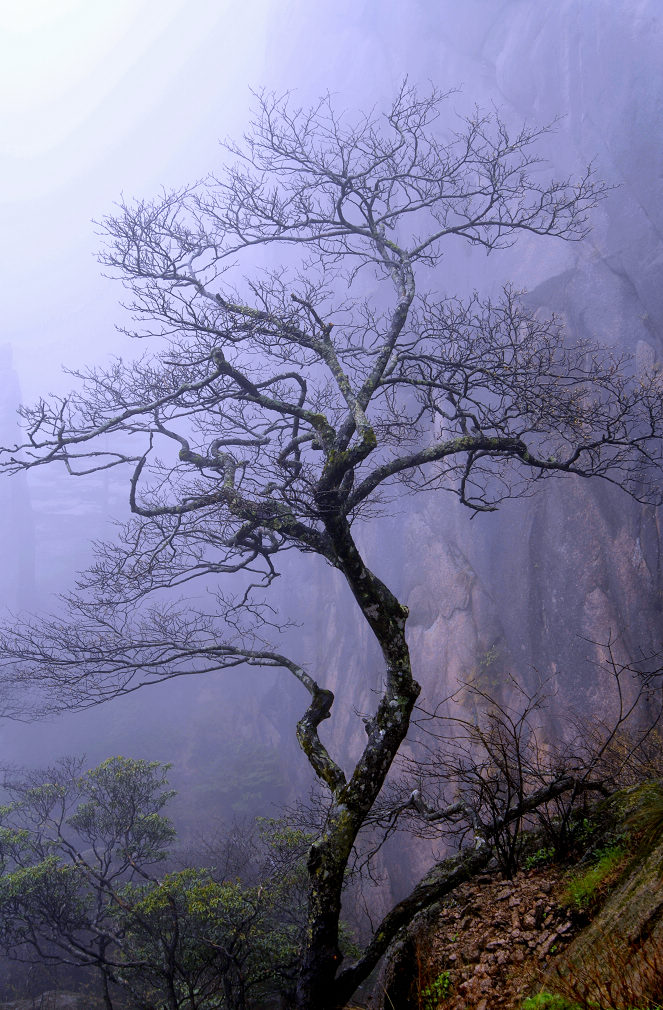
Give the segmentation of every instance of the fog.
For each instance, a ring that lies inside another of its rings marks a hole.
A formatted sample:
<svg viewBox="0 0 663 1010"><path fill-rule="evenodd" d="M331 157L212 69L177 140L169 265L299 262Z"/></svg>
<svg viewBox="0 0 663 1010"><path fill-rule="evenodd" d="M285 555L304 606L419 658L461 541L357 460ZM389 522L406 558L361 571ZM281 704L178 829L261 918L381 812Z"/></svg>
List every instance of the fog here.
<svg viewBox="0 0 663 1010"><path fill-rule="evenodd" d="M593 233L580 245L524 239L505 254L487 258L460 247L451 250L433 281L443 292L494 291L507 277L529 293L530 304L563 315L571 334L627 347L647 360L659 357L663 304L663 228L660 58L663 24L657 0L563 0L553 5L521 0L354 2L171 0L26 3L2 14L2 252L4 355L1 416L6 439L13 438L12 408L73 381L59 371L134 353L130 340L114 328L124 322L121 285L101 276L97 222L122 195L141 197L203 177L220 163L219 138L239 138L251 112L251 89L291 90L303 104L330 90L343 107L365 109L388 101L405 75L412 83L460 90L449 102L452 111L496 104L509 122L557 123L543 147L558 174L574 173L594 158L598 174L616 188L593 216ZM619 496L572 485L470 522L459 505L423 499L401 503L394 520L361 533L372 563L411 608L411 645L428 698L435 700L489 656L496 675L508 669L526 683L534 668L552 676L565 697L590 704L601 696L595 677L580 672L586 654L610 632L624 634L625 652L659 646L661 583L658 515ZM6 722L0 725L1 762L44 764L63 753L86 752L91 763L116 752L174 762L182 818L272 813L309 777L294 740L294 724L304 707L303 693L282 674L254 671L165 684L90 712L35 725ZM3 603L13 612L48 609L90 559L90 541L111 535L107 522L127 515L127 489L118 472L75 480L46 467L2 482ZM328 733L350 755L364 732L354 711L368 711L380 673L376 654L338 582L310 564L279 597L302 627L289 635L298 656L328 674L340 699Z"/></svg>

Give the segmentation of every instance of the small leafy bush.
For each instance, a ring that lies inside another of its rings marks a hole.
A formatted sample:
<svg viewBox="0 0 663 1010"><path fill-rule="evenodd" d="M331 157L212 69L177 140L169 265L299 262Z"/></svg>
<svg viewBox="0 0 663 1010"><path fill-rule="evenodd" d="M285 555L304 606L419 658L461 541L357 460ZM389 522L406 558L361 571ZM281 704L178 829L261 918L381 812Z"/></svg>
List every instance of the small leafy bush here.
<svg viewBox="0 0 663 1010"><path fill-rule="evenodd" d="M624 859L624 850L622 845L613 845L597 851L595 863L585 872L572 878L567 885L565 897L566 903L581 911L586 911L595 905L604 885L614 876Z"/></svg>
<svg viewBox="0 0 663 1010"><path fill-rule="evenodd" d="M420 996L420 1010L437 1010L438 1004L447 998L450 994L453 987L449 969L439 973L435 979L422 989Z"/></svg>
<svg viewBox="0 0 663 1010"><path fill-rule="evenodd" d="M542 992L533 996L526 998L522 1004L522 1010L580 1010L578 1004L569 1002L564 996L547 992Z"/></svg>
<svg viewBox="0 0 663 1010"><path fill-rule="evenodd" d="M538 867L548 864L555 858L555 849L551 845L550 847L543 847L526 857L525 862L525 868L529 870Z"/></svg>
<svg viewBox="0 0 663 1010"><path fill-rule="evenodd" d="M574 822L573 829L573 838L576 845L581 848L585 848L591 844L594 835L597 829L597 825L589 818L586 816Z"/></svg>

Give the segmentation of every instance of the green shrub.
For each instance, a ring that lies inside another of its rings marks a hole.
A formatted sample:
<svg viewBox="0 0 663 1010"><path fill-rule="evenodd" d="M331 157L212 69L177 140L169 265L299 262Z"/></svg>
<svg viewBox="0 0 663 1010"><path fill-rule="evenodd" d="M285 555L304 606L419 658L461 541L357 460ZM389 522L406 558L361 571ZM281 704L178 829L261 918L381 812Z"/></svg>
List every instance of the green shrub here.
<svg viewBox="0 0 663 1010"><path fill-rule="evenodd" d="M526 857L525 862L525 868L529 870L549 863L554 859L555 853L555 848L551 846L549 847L543 847Z"/></svg>
<svg viewBox="0 0 663 1010"><path fill-rule="evenodd" d="M439 975L420 992L420 1006L421 1010L437 1010L438 1004L449 996L453 987L449 969L439 973Z"/></svg>
<svg viewBox="0 0 663 1010"><path fill-rule="evenodd" d="M533 996L526 998L522 1004L522 1010L580 1010L577 1004L569 1002L565 997L547 992L542 992Z"/></svg>
<svg viewBox="0 0 663 1010"><path fill-rule="evenodd" d="M620 845L613 845L596 852L596 862L585 872L572 878L568 883L564 899L567 903L584 912L595 904L603 885L614 875L624 858L624 848Z"/></svg>

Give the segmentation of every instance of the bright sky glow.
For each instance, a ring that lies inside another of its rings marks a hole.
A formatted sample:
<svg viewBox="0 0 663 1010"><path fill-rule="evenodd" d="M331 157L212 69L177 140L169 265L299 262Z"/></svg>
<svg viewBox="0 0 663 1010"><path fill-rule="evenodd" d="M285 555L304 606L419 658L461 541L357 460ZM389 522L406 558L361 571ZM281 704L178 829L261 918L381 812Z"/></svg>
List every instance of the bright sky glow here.
<svg viewBox="0 0 663 1010"><path fill-rule="evenodd" d="M48 148L69 130L102 93L103 86L94 71L105 59L130 16L130 4L125 1L86 3L80 0L23 0L19 3L3 0L0 25L2 50L0 63L3 89L2 122L5 141L16 155L27 155ZM34 129L26 129L26 118L30 119Z"/></svg>
<svg viewBox="0 0 663 1010"><path fill-rule="evenodd" d="M0 0L0 135L5 157L24 163L48 152L55 152L83 128L89 141L88 125L127 73L143 59L176 5L169 1L159 3L159 18L145 17L154 4L131 0Z"/></svg>
<svg viewBox="0 0 663 1010"><path fill-rule="evenodd" d="M0 340L11 340L21 373L26 371L35 346L58 362L73 355L79 344L89 346L89 331L113 335L112 309L119 292L102 279L94 257L99 244L92 221L108 213L119 196L149 196L162 185L179 185L207 172L218 156L218 138L236 132L250 100L248 85L263 82L260 31L265 0L250 0L240 8L231 0L0 0L0 232L4 239L0 255L0 274L6 294Z"/></svg>

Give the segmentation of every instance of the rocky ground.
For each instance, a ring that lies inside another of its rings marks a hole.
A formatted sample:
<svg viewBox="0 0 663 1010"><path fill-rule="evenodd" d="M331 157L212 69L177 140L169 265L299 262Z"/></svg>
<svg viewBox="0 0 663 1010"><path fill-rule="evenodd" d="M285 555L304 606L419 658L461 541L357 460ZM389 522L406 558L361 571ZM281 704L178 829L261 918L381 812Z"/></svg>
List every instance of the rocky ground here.
<svg viewBox="0 0 663 1010"><path fill-rule="evenodd" d="M619 791L593 808L590 821L582 819L583 850L565 866L552 865L522 870L511 880L504 880L497 872L487 873L457 888L447 900L419 916L393 947L372 994L372 1010L520 1010L524 997L543 990L560 993L582 1006L638 1007L663 1005L663 783L655 782ZM543 852L538 848L529 859Z"/></svg>
<svg viewBox="0 0 663 1010"><path fill-rule="evenodd" d="M564 887L561 870L519 872L511 882L486 876L459 889L452 903L440 911L437 929L431 943L428 973L433 981L442 971L449 971L449 994L444 1002L445 1010L492 1010L517 1006L519 999L528 993L552 956L557 954L574 936L574 927L566 906L559 902Z"/></svg>
<svg viewBox="0 0 663 1010"><path fill-rule="evenodd" d="M426 1006L433 1010L440 1004L446 1010L496 1010L517 1007L524 996L532 991L550 963L572 939L579 927L575 925L561 896L565 888L563 870L557 866L520 872L508 882L497 875L486 874L458 888L451 899L423 919L421 925L395 953L389 970L381 985L382 993L379 1003L384 1008Z"/></svg>

